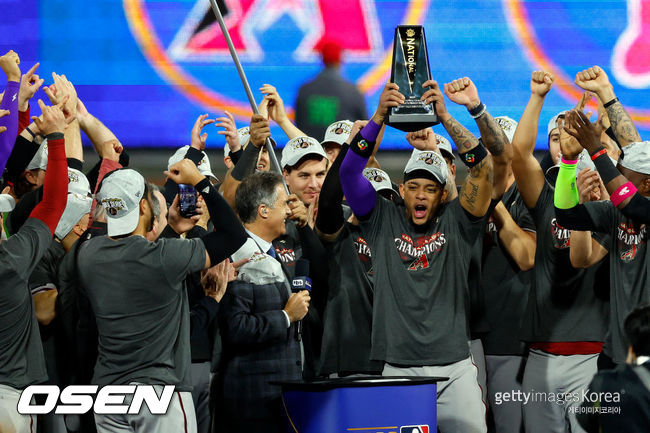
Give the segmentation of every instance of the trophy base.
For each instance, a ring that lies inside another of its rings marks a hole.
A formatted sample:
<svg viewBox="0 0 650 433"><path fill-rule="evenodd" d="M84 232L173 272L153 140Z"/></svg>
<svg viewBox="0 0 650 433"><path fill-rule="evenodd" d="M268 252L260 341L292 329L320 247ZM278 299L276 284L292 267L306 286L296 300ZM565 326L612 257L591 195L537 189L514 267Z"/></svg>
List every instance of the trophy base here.
<svg viewBox="0 0 650 433"><path fill-rule="evenodd" d="M386 124L392 127L405 132L412 132L421 130L440 123L438 116L434 113L403 113L399 114L389 114Z"/></svg>

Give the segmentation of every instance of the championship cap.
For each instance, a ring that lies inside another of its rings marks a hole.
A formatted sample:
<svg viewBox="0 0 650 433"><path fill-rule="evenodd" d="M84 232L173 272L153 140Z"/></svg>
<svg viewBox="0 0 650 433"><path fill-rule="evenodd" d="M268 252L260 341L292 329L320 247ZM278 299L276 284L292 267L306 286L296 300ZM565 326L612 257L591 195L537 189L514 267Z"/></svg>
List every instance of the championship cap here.
<svg viewBox="0 0 650 433"><path fill-rule="evenodd" d="M326 159L327 156L322 146L318 141L311 137L303 136L299 136L289 141L285 146L282 152L281 164L282 168L295 165L299 160L308 155L319 155Z"/></svg>
<svg viewBox="0 0 650 433"><path fill-rule="evenodd" d="M64 211L57 225L55 232L55 236L59 239L65 238L84 215L90 213L92 205L93 199L86 195L70 192L67 196L67 203Z"/></svg>
<svg viewBox="0 0 650 433"><path fill-rule="evenodd" d="M411 179L423 177L434 180L443 185L445 185L448 177L448 171L446 163L443 157L435 151L421 151L414 149L404 171L404 181Z"/></svg>
<svg viewBox="0 0 650 433"><path fill-rule="evenodd" d="M563 117L565 116L566 112L567 111L562 111L551 118L547 126L547 136L550 136L551 133L554 129L558 128L557 122L558 118Z"/></svg>
<svg viewBox="0 0 650 433"><path fill-rule="evenodd" d="M76 169L68 167L68 193L74 193L87 196L91 194L91 191L89 182L85 175L80 171Z"/></svg>
<svg viewBox="0 0 650 433"><path fill-rule="evenodd" d="M333 143L340 145L346 142L352 130L353 122L346 120L340 120L342 121L337 121L328 126L325 134L324 139L321 144L324 148L326 144Z"/></svg>
<svg viewBox="0 0 650 433"><path fill-rule="evenodd" d="M201 174L205 176L213 179L218 181L218 178L212 173L209 160L207 154L202 151L203 157L198 165L198 169ZM177 150L168 160L168 171L171 166L179 162L185 158L185 155L190 146L186 145Z"/></svg>
<svg viewBox="0 0 650 433"><path fill-rule="evenodd" d="M384 171L380 169L374 168L365 168L363 171L363 175L369 180L376 192L384 190L388 190L394 192L390 178L388 174Z"/></svg>
<svg viewBox="0 0 650 433"><path fill-rule="evenodd" d="M237 131L239 142L242 147L244 147L249 140L250 135L248 126L240 128ZM224 147L224 158L229 156L230 152L230 148L227 142Z"/></svg>
<svg viewBox="0 0 650 433"><path fill-rule="evenodd" d="M434 134L436 139L438 148L441 152L443 155L448 157L453 161L455 160L455 156L454 156L450 142L444 137L443 136L438 134Z"/></svg>
<svg viewBox="0 0 650 433"><path fill-rule="evenodd" d="M15 204L16 204L14 199L11 195L7 194L0 194L0 212L11 212L15 208Z"/></svg>
<svg viewBox="0 0 650 433"><path fill-rule="evenodd" d="M504 132L511 144L518 124L515 120L507 116L499 116L494 119ZM550 135L550 130L549 133Z"/></svg>
<svg viewBox="0 0 650 433"><path fill-rule="evenodd" d="M30 170L37 169L46 170L48 159L48 152L47 139L44 139L35 155L29 163L26 168L26 170Z"/></svg>
<svg viewBox="0 0 650 433"><path fill-rule="evenodd" d="M634 142L624 147L622 155L618 162L620 165L630 170L646 175L650 175L650 141L645 141L641 142Z"/></svg>
<svg viewBox="0 0 650 433"><path fill-rule="evenodd" d="M100 190L97 195L98 202L102 204L106 212L108 233L109 236L118 236L131 233L136 229L139 219L139 206L140 200L144 198L145 182L144 178L137 171L130 169L121 169L113 172L103 179Z"/></svg>

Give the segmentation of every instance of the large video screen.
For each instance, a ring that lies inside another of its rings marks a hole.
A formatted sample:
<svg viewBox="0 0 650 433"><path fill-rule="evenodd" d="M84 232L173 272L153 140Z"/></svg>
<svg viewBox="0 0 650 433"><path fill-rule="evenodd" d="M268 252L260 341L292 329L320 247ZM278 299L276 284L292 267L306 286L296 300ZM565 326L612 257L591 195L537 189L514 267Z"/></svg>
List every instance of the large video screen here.
<svg viewBox="0 0 650 433"><path fill-rule="evenodd" d="M576 104L581 92L573 83L576 71L599 64L608 74L616 92L638 125L643 138L650 129L649 91L650 81L650 30L644 27L650 23L650 2L642 0L610 1L469 0L465 1L411 0L218 0L257 101L261 98L258 88L267 83L276 86L291 114L299 86L317 75L322 68L317 48L322 40L334 37L348 48L341 74L358 85L364 95L369 113L375 109L381 88L390 77L391 54L395 26L401 24L422 24L426 32L432 76L441 83L468 75L476 84L481 98L493 115L506 115L518 120L528 100L530 73L538 68L551 71L556 78L541 115L537 149L547 148L546 124L553 115ZM222 34L210 9L210 0L0 0L0 51L15 50L21 55L23 71L40 60L39 73L51 82L51 71L64 74L75 84L87 107L129 147L172 147L186 144L196 115L206 112L218 117L227 109L235 115L239 127L250 122L251 109ZM382 147L389 149L408 149L403 133L389 128ZM478 135L477 127L464 108L448 102L450 113ZM208 146L219 147L225 143L215 130L209 130ZM280 145L286 140L279 128L272 129ZM444 135L442 125L433 129Z"/></svg>

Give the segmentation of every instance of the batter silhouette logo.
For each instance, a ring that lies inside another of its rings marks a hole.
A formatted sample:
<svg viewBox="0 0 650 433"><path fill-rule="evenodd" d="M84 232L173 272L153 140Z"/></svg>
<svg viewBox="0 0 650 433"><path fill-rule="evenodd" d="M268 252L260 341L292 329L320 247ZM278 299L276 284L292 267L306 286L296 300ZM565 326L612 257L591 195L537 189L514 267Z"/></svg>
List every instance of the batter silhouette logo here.
<svg viewBox="0 0 650 433"><path fill-rule="evenodd" d="M388 13L386 8L382 10L375 0L216 0L235 48L251 82L262 80L267 70L284 71L284 81L291 80L297 67L320 66L319 50L327 40L344 42L346 63L361 65L366 73L354 78L358 87L367 95L380 90L390 76L392 38L386 36L396 24L420 24L425 20L430 0L411 0L398 3L390 9L391 19L380 20L379 12ZM250 107L243 91L234 98L222 93L223 83L211 83L208 71L212 67L230 68L232 62L225 38L211 9L210 0L195 0L189 8L187 2L161 2L154 0L123 0L124 11L132 34L149 63L163 80L174 87L192 101L212 111L228 111L241 118L250 118ZM279 27L284 33L282 43L265 36L278 31ZM287 106L290 116L293 109ZM285 45L291 44L290 52ZM291 23L286 31L287 22Z"/></svg>
<svg viewBox="0 0 650 433"><path fill-rule="evenodd" d="M400 429L400 433L429 433L429 426L427 425L412 425L410 426L401 426Z"/></svg>
<svg viewBox="0 0 650 433"><path fill-rule="evenodd" d="M555 76L554 88L573 106L580 98L583 92L574 83L575 74L580 70L596 65L601 66L606 72L618 96L637 125L644 128L650 128L650 112L647 108L647 91L650 86L650 0L631 0L599 4L598 8L594 9L594 2L561 1L544 3L532 0L502 0L505 14L512 33L533 68L547 70ZM597 33L593 31L594 20L602 20L603 25Z"/></svg>

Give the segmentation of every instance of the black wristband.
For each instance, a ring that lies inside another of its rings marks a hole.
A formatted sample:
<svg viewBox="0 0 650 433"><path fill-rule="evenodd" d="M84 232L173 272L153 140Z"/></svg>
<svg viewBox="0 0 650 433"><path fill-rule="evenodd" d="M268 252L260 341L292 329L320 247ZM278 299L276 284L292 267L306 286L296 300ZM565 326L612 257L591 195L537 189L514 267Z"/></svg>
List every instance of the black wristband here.
<svg viewBox="0 0 650 433"><path fill-rule="evenodd" d="M209 193L209 191L205 189L206 187L209 189L211 185L211 184L208 178L204 177L203 179L194 186L197 192L199 192L203 194Z"/></svg>
<svg viewBox="0 0 650 433"><path fill-rule="evenodd" d="M476 117L483 113L480 113L485 110L486 106L481 102L480 101L479 105L471 109L468 109L469 114L473 117Z"/></svg>
<svg viewBox="0 0 650 433"><path fill-rule="evenodd" d="M604 104L603 105L603 106L605 109L608 108L613 105L617 102L619 102L619 100L616 96L615 98L611 100Z"/></svg>
<svg viewBox="0 0 650 433"><path fill-rule="evenodd" d="M462 161L468 168L472 168L481 162L484 158L488 156L488 153L486 149L483 144L479 141L478 145L468 151L464 153L460 153L459 155Z"/></svg>
<svg viewBox="0 0 650 433"><path fill-rule="evenodd" d="M55 132L47 135L45 137L48 141L53 140L65 139L64 138L64 134L59 132Z"/></svg>
<svg viewBox="0 0 650 433"><path fill-rule="evenodd" d="M204 156L203 152L195 148L191 147L189 147L186 153L184 158L192 160L195 164L198 167L200 163Z"/></svg>
<svg viewBox="0 0 650 433"><path fill-rule="evenodd" d="M608 153L604 153L599 156L593 160L595 167L596 165L597 170L600 175L602 180L605 185L615 178L622 174L616 169L616 168L612 161L607 154Z"/></svg>
<svg viewBox="0 0 650 433"><path fill-rule="evenodd" d="M237 165L237 164L243 153L243 148L240 148L240 149L234 152L230 152L229 156L233 164L233 165Z"/></svg>
<svg viewBox="0 0 650 433"><path fill-rule="evenodd" d="M31 135L34 140L36 138L36 134L32 131L31 130L29 127L26 127L25 130L26 131Z"/></svg>
<svg viewBox="0 0 650 433"><path fill-rule="evenodd" d="M238 162L233 169L231 175L235 180L240 181L244 180L248 176L254 173L256 165L258 160L260 149L255 146L250 142L245 148Z"/></svg>
<svg viewBox="0 0 650 433"><path fill-rule="evenodd" d="M359 131L355 136L350 144L349 149L353 152L364 158L368 159L372 156L376 143L375 141L370 142L364 139Z"/></svg>

